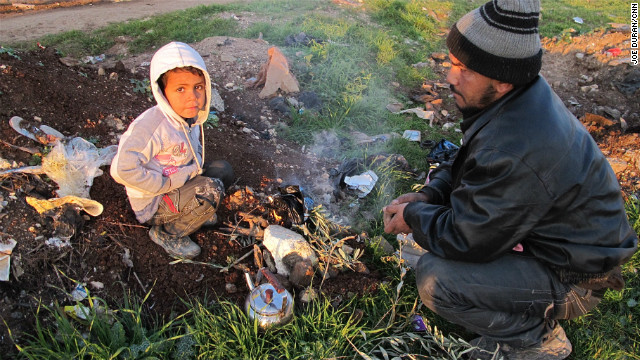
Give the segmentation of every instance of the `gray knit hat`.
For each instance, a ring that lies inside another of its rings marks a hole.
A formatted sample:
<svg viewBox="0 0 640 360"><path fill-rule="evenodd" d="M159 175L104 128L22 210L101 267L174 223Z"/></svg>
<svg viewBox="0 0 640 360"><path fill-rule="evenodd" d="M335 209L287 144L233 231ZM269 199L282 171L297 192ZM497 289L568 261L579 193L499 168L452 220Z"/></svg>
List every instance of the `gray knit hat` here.
<svg viewBox="0 0 640 360"><path fill-rule="evenodd" d="M538 28L538 22L540 7L540 0L492 0L465 15L453 25L447 39L447 45L451 53L467 67L487 77L516 85L523 85L534 79L538 74L541 68L542 53Z"/></svg>

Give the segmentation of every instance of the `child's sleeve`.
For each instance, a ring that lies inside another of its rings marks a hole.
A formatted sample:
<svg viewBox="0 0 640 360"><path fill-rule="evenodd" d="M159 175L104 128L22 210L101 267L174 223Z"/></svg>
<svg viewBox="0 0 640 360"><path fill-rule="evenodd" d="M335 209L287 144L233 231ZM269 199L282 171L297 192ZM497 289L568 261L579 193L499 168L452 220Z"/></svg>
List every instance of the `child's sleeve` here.
<svg viewBox="0 0 640 360"><path fill-rule="evenodd" d="M152 195L160 195L182 186L190 179L194 177L198 174L199 168L195 162L184 166L176 167L175 171L167 176L163 175L162 170L154 170L149 164L151 160L159 151L159 145L146 136L136 134L135 136L128 136L121 145L112 163L110 171L112 176L118 183L142 193Z"/></svg>

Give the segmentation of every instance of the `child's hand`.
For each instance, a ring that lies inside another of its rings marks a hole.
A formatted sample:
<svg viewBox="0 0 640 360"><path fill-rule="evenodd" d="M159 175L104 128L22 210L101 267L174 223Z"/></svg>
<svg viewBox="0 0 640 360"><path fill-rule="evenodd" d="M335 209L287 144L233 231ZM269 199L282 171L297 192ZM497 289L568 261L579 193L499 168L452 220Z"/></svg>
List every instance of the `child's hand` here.
<svg viewBox="0 0 640 360"><path fill-rule="evenodd" d="M162 171L163 176L168 177L175 173L179 171L178 167L174 166L167 166L169 167L165 167Z"/></svg>

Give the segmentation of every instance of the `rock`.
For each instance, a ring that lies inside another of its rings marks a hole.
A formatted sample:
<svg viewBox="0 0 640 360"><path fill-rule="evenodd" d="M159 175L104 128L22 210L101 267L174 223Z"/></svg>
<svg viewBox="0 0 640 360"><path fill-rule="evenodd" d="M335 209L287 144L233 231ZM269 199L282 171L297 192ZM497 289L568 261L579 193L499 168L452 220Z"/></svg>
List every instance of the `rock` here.
<svg viewBox="0 0 640 360"><path fill-rule="evenodd" d="M293 231L278 225L269 225L264 231L264 237L263 244L270 252L274 259L278 274L289 275L290 272L287 266L282 262L287 255L294 254L298 255L302 258L309 261L313 266L317 265L318 261L317 257L313 249L303 236Z"/></svg>
<svg viewBox="0 0 640 360"><path fill-rule="evenodd" d="M290 254L283 258L283 262L290 270L289 277L289 281L293 284L299 287L307 287L311 282L313 278L314 274L314 270L313 266L309 260L303 258L296 254Z"/></svg>
<svg viewBox="0 0 640 360"><path fill-rule="evenodd" d="M602 116L590 113L585 113L584 117L582 119L583 123L587 124L591 124L594 123L601 126L611 126L615 123L613 121L606 118Z"/></svg>
<svg viewBox="0 0 640 360"><path fill-rule="evenodd" d="M289 114L290 110L288 106L286 105L285 100L283 97L273 97L269 102L269 107L273 110L277 111L283 114Z"/></svg>
<svg viewBox="0 0 640 360"><path fill-rule="evenodd" d="M370 272L366 265L364 263L360 262L356 262L354 265L354 271L358 273L365 274L369 274Z"/></svg>
<svg viewBox="0 0 640 360"><path fill-rule="evenodd" d="M384 253L389 255L394 253L395 249L384 237L380 236L377 236L372 239L371 238L371 243L380 247Z"/></svg>
<svg viewBox="0 0 640 360"><path fill-rule="evenodd" d="M288 97L286 100L286 101L289 105L294 107L297 108L299 107L299 101L292 97Z"/></svg>
<svg viewBox="0 0 640 360"><path fill-rule="evenodd" d="M306 303L307 304L318 298L318 293L315 289L311 288L307 288L300 292L299 298L302 303Z"/></svg>
<svg viewBox="0 0 640 360"><path fill-rule="evenodd" d="M445 123L442 127L443 130L450 130L450 129L455 127L456 125L456 123L448 122L449 123Z"/></svg>
<svg viewBox="0 0 640 360"><path fill-rule="evenodd" d="M309 109L318 109L322 106L322 102L321 100L315 92L311 91L305 91L300 93L297 100L301 103L305 104L304 105L304 108Z"/></svg>
<svg viewBox="0 0 640 360"><path fill-rule="evenodd" d="M609 107L604 107L603 110L604 113L610 116L615 120L616 119L620 119L620 118L622 115L620 111L616 109Z"/></svg>
<svg viewBox="0 0 640 360"><path fill-rule="evenodd" d="M225 286L225 291L226 289L227 293L232 294L236 293L237 291L238 290L236 285L232 283L227 283Z"/></svg>
<svg viewBox="0 0 640 360"><path fill-rule="evenodd" d="M607 159L613 170L616 175L622 173L627 168L628 164L627 162L621 159L608 157Z"/></svg>
<svg viewBox="0 0 640 360"><path fill-rule="evenodd" d="M222 54L220 57L220 60L223 62L235 62L236 60L236 58L234 56L226 54Z"/></svg>
<svg viewBox="0 0 640 360"><path fill-rule="evenodd" d="M396 113L400 111L404 108L404 105L401 103L397 102L393 102L386 105L386 109L393 113Z"/></svg>
<svg viewBox="0 0 640 360"><path fill-rule="evenodd" d="M435 60L442 60L440 61L447 59L447 54L442 52L435 52L431 54L431 58Z"/></svg>

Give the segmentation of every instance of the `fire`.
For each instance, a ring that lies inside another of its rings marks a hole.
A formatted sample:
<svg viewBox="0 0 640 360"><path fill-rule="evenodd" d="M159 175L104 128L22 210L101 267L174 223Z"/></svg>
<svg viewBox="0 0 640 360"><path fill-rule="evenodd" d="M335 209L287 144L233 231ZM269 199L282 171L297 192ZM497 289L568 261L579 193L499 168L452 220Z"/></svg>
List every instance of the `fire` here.
<svg viewBox="0 0 640 360"><path fill-rule="evenodd" d="M283 221L283 217L278 215L275 209L274 209L272 210L271 211L271 215L276 223L281 223Z"/></svg>

